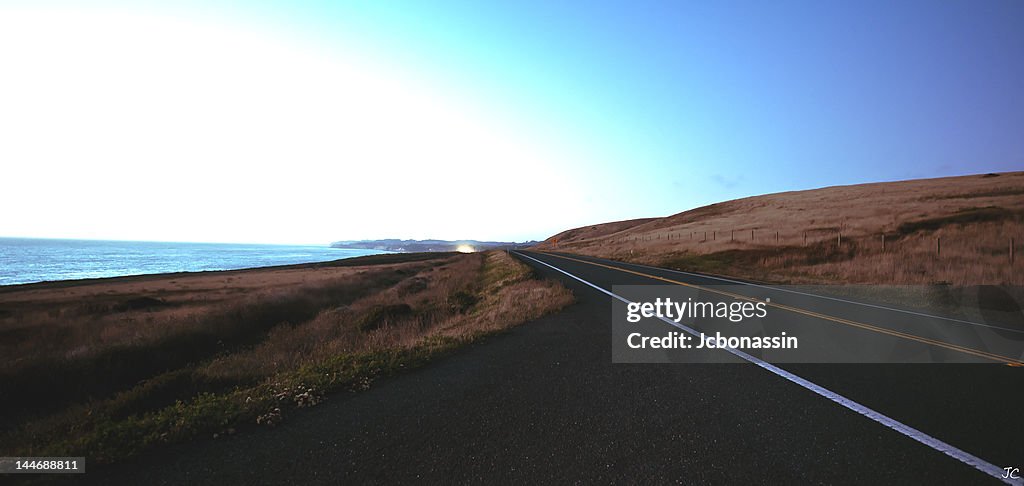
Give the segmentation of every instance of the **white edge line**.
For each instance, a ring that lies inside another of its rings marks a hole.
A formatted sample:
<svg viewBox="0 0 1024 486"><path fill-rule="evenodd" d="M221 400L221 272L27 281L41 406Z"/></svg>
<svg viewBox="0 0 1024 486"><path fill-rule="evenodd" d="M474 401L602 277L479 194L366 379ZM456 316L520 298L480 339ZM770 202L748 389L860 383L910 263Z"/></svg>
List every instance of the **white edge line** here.
<svg viewBox="0 0 1024 486"><path fill-rule="evenodd" d="M790 289L734 280L716 276L633 263L602 259L609 262L669 272L696 277L717 280L730 283L755 287L771 290L830 300L879 309L897 312L924 317L1001 330L1018 333L1024 333L1024 330L1016 329L959 319L935 315L863 302L848 300L830 296L798 291Z"/></svg>
<svg viewBox="0 0 1024 486"><path fill-rule="evenodd" d="M883 414L765 361L734 348L721 348L740 358L832 401L840 405L902 434L918 442L955 459L1007 484L1024 485L1024 480L1003 478L1004 470L986 461ZM557 267L519 252L513 252L518 255L532 260L564 274L627 304L631 301ZM659 319L695 337L700 337L701 333L694 329L661 316Z"/></svg>

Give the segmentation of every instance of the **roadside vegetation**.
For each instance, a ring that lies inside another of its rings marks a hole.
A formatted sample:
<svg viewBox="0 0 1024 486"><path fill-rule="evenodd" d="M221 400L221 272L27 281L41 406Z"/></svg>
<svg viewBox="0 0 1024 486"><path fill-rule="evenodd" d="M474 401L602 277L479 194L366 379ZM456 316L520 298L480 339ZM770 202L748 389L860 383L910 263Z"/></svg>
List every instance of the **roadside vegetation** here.
<svg viewBox="0 0 1024 486"><path fill-rule="evenodd" d="M501 251L471 254L416 254L354 259L341 263L240 271L102 280L83 284L25 286L0 290L0 389L5 390L0 410L0 456L89 456L90 463L109 463L160 445L242 432L249 427L276 425L301 408L315 406L335 393L365 391L377 379L422 365L465 344L561 308L573 300L570 292L556 283L536 279L529 268Z"/></svg>
<svg viewBox="0 0 1024 486"><path fill-rule="evenodd" d="M565 231L540 244L538 249L567 252L775 283L804 284L944 285L961 286L992 285L1024 285L1022 253L1024 240L1024 172L1007 173L845 186L763 195L709 205L666 217L607 223Z"/></svg>

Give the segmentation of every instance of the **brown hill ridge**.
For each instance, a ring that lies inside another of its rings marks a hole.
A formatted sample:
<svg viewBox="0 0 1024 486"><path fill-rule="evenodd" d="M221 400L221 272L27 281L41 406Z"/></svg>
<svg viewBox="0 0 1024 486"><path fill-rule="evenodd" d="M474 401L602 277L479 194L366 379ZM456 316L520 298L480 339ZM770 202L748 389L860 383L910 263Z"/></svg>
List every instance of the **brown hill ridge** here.
<svg viewBox="0 0 1024 486"><path fill-rule="evenodd" d="M755 196L709 205L661 218L649 218L592 225L562 232L539 244L536 248L612 258L621 260L777 282L795 283L978 284L1024 284L1019 252L1024 233L1024 172L1005 173L863 184ZM1011 264L1011 239L1016 251Z"/></svg>

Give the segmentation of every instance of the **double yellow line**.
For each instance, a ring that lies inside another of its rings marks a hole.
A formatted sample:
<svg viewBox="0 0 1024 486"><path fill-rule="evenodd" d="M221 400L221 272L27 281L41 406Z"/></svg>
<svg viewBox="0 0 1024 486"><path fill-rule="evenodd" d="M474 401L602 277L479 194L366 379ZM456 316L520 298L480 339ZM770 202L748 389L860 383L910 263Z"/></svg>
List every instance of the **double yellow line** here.
<svg viewBox="0 0 1024 486"><path fill-rule="evenodd" d="M1003 363L1012 366L1024 366L1024 362L1015 359L992 353L941 341L868 324L819 313L791 306L776 303L716 289L697 285L623 268L570 257L548 252L540 252L550 256L618 271L678 285L727 296L736 299L754 302L763 302L767 305L776 308L863 329L940 347Z"/></svg>

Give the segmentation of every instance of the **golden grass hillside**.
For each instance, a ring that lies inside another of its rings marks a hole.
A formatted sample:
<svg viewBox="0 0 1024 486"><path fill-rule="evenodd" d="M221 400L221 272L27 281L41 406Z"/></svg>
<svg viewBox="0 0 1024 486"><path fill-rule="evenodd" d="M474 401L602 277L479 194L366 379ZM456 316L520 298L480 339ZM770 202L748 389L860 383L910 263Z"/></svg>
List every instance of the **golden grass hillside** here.
<svg viewBox="0 0 1024 486"><path fill-rule="evenodd" d="M723 202L631 225L621 222L593 225L564 232L547 239L538 248L784 283L951 284L955 285L1024 284L1020 252L1024 232L1024 172L1006 173L854 185L765 195ZM1011 239L1015 246L1014 263L1010 261Z"/></svg>
<svg viewBox="0 0 1024 486"><path fill-rule="evenodd" d="M298 409L315 405L333 392L366 390L376 378L413 368L471 341L553 311L573 301L571 292L554 282L535 279L531 270L502 251L470 254L441 253L385 255L289 267L38 284L0 288L0 390L6 390L0 405L0 456L88 456L91 463L108 463L162 444L235 433L248 427L273 426Z"/></svg>

